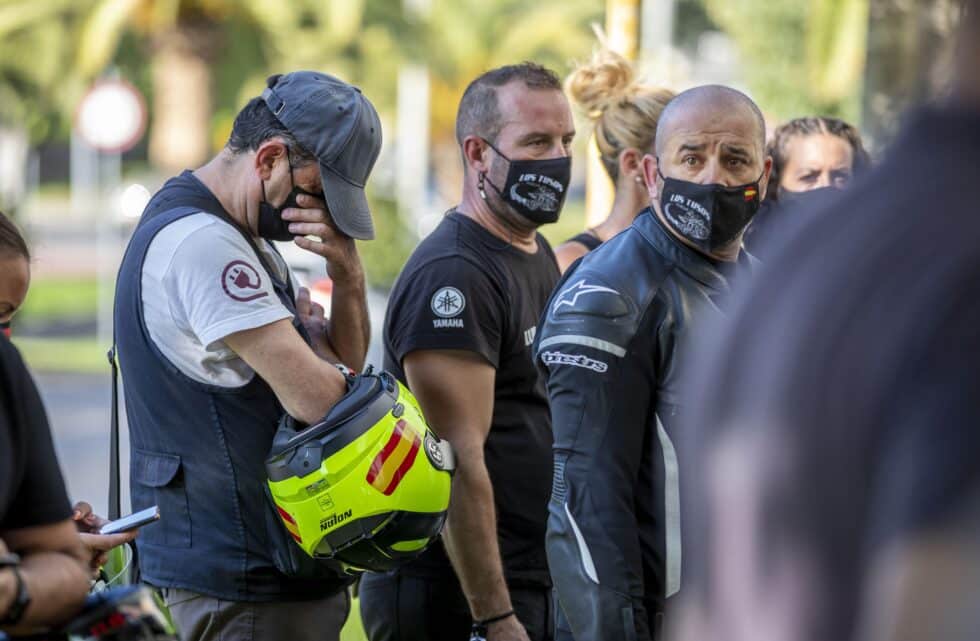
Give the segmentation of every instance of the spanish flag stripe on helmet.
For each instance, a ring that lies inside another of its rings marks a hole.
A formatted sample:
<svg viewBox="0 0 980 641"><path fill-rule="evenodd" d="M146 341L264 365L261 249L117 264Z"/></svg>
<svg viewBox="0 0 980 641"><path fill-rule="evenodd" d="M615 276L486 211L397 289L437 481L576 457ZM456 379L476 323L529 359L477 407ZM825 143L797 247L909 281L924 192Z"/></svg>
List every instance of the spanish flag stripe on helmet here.
<svg viewBox="0 0 980 641"><path fill-rule="evenodd" d="M283 521L286 528L290 534L297 542L302 543L302 539L299 533L298 526L297 524L290 514L278 506L275 507Z"/></svg>
<svg viewBox="0 0 980 641"><path fill-rule="evenodd" d="M283 519L283 520L292 525L296 525L296 521L292 518L290 514L277 505L276 507L277 511Z"/></svg>
<svg viewBox="0 0 980 641"><path fill-rule="evenodd" d="M371 483L380 472L385 462L392 454L396 448L402 441L402 432L401 427L402 421L399 421L388 441L380 453L373 460L366 480Z"/></svg>
<svg viewBox="0 0 980 641"><path fill-rule="evenodd" d="M394 492L400 481L414 461L421 443L419 435L403 420L399 420L396 424L391 437L382 450L374 459L366 478L367 482L380 492L389 495Z"/></svg>
<svg viewBox="0 0 980 641"><path fill-rule="evenodd" d="M421 440L416 436L412 443L411 448L408 454L395 471L393 477L388 485L383 492L386 496L390 496L394 492L401 480L412 466L416 457L420 446Z"/></svg>

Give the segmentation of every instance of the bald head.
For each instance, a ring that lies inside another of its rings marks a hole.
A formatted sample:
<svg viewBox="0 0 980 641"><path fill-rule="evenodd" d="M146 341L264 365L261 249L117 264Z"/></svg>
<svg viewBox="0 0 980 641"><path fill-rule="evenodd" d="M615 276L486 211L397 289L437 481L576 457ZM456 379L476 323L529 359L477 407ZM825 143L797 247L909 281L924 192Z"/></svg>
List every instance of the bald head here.
<svg viewBox="0 0 980 641"><path fill-rule="evenodd" d="M765 150L765 126L763 116L754 102L742 93L728 87L709 85L685 91L669 102L660 118L656 135L656 154L646 154L642 162L645 182L651 202L661 220L665 221L661 197L670 194L665 190L668 180L697 185L718 185L730 188L745 187L743 194L748 202L759 203L765 196L772 163ZM735 260L740 250L740 238L747 220L739 219L735 222L743 226L737 237L723 241L708 254L720 260ZM685 198L675 191L670 198Z"/></svg>
<svg viewBox="0 0 980 641"><path fill-rule="evenodd" d="M667 105L659 119L656 136L656 154L661 156L667 140L680 128L688 130L701 126L710 127L724 118L730 119L737 115L740 119L744 118L744 126L753 130L755 141L758 145L758 151L762 156L765 146L765 121L761 111L751 99L740 91L721 85L706 85L687 90L674 97Z"/></svg>

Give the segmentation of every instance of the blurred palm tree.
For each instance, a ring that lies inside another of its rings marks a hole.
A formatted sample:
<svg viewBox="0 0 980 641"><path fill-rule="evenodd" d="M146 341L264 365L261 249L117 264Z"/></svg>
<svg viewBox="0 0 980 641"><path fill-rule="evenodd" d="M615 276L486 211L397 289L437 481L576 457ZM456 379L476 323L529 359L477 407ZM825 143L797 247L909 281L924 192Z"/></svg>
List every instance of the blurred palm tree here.
<svg viewBox="0 0 980 641"><path fill-rule="evenodd" d="M128 40L138 44L149 63L148 92L151 98L150 159L158 168L170 171L200 163L216 144L211 129L227 130L231 116L246 99L261 92L267 73L302 68L323 69L362 86L384 115L393 113L398 68L406 59L429 66L432 76L432 130L435 144L451 146L456 104L466 84L484 69L531 58L565 71L573 57L586 57L592 45L588 23L602 18L602 5L592 0L544 0L531 6L522 0L432 0L425 17L407 17L401 0L149 0L0 0L0 46L11 53L31 50L32 56L9 55L0 60L0 78L6 87L22 87L27 101L12 118L37 114L38 128L53 110L68 116L85 85L119 64L120 46ZM227 111L214 104L231 94ZM30 101L51 102L46 111ZM215 111L222 113L216 128Z"/></svg>
<svg viewBox="0 0 980 641"><path fill-rule="evenodd" d="M743 58L747 84L767 112L781 119L812 113L842 116L855 121L859 114L868 21L868 0L815 0L805 3L794 0L703 0L707 13L735 42Z"/></svg>
<svg viewBox="0 0 980 641"><path fill-rule="evenodd" d="M324 60L345 49L358 36L364 14L365 0L348 0L324 3L313 0L291 0L287 2L268 2L264 0L97 0L88 14L79 43L77 69L82 77L95 77L111 64L123 37L127 32L139 34L147 46L152 72L153 121L149 150L151 160L159 168L171 171L198 164L209 155L212 145L211 132L216 61L229 48L235 46L228 37L256 38L261 57L250 61L255 68L238 70L238 76L257 93L271 63L289 69L305 66L320 67ZM249 27L230 34L228 26L233 23Z"/></svg>
<svg viewBox="0 0 980 641"><path fill-rule="evenodd" d="M411 31L414 36L401 42L406 56L427 65L431 75L431 130L436 181L440 192L447 201L454 202L458 199L462 170L454 134L456 111L462 94L469 82L486 70L502 65L532 60L548 66L564 76L576 60L587 58L596 44L589 24L603 21L604 3L593 0L543 0L530 4L523 0L432 0L428 19Z"/></svg>
<svg viewBox="0 0 980 641"><path fill-rule="evenodd" d="M70 106L67 95L74 84L73 75L64 73L72 60L75 40L65 35L80 19L80 11L72 0L52 0L45 2L22 0L5 0L0 3L0 124L27 131L33 140L43 139L51 133L58 114Z"/></svg>

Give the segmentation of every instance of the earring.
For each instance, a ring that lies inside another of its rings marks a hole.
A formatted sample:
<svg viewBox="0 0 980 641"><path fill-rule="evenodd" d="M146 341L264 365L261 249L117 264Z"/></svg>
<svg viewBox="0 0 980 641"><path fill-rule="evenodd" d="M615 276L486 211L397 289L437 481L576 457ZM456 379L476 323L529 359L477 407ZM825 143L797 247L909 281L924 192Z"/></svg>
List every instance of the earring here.
<svg viewBox="0 0 980 641"><path fill-rule="evenodd" d="M484 187L485 173L480 172L478 180L478 190L482 198L485 202L487 199L486 193Z"/></svg>
<svg viewBox="0 0 980 641"><path fill-rule="evenodd" d="M643 183L643 179L639 176L635 176L635 180L637 184Z"/></svg>

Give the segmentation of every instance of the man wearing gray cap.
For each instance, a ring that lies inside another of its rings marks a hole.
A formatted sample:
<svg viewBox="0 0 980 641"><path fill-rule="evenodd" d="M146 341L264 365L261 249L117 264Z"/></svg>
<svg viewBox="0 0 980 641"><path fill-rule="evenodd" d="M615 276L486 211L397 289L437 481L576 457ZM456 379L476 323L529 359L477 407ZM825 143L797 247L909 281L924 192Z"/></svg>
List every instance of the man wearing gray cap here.
<svg viewBox="0 0 980 641"><path fill-rule="evenodd" d="M357 88L324 74L304 71L270 78L263 95L250 101L237 116L227 146L207 164L169 180L151 200L129 244L116 284L115 329L131 437L131 492L134 511L159 504L161 518L138 543L142 580L161 589L183 639L336 639L349 611L348 579L331 568L291 556L286 533L266 499L264 464L278 420L284 412L307 424L321 419L346 392L345 378L333 364L362 369L369 337L363 270L353 240L373 238L373 226L363 188L381 148L381 129L376 110ZM325 258L334 286L329 320L296 281L271 241L288 241Z"/></svg>

